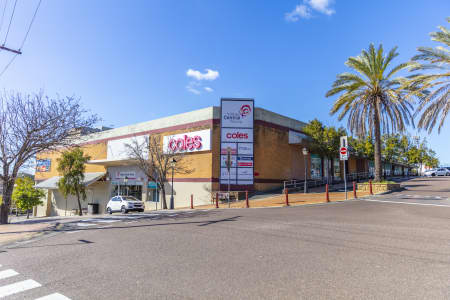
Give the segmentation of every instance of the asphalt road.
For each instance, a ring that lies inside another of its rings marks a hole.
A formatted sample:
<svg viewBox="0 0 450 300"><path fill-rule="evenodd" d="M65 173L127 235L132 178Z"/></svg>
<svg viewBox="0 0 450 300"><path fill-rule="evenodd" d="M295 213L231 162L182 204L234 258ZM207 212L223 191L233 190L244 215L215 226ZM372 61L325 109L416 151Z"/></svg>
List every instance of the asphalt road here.
<svg viewBox="0 0 450 300"><path fill-rule="evenodd" d="M60 232L26 243L17 244L0 252L0 295L6 290L5 286L30 279L41 285L11 295L6 299L32 299L56 293L51 299L61 299L62 295L72 299L450 299L450 178L433 178L429 180L417 179L405 183L406 190L369 199L327 204L284 208L236 209L137 215L115 215L111 218L97 218L62 225ZM1 273L9 268L18 274L4 277L15 273ZM29 281L22 286L32 286L33 282Z"/></svg>

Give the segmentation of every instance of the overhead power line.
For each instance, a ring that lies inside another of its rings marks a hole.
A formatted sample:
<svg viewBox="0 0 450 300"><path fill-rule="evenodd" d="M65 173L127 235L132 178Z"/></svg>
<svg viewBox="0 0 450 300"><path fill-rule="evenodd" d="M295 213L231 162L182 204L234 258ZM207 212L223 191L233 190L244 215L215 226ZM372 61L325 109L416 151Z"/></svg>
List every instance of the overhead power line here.
<svg viewBox="0 0 450 300"><path fill-rule="evenodd" d="M42 0L39 0L38 4L36 8L31 21L28 28L24 38L20 47L19 46L19 51L20 51L25 43L26 40L28 36L35 19L38 11L41 4Z"/></svg>
<svg viewBox="0 0 450 300"><path fill-rule="evenodd" d="M5 38L4 43L3 41L3 45L5 45L8 37L9 33L13 18L15 13L16 5L18 0L15 0L13 9L9 23Z"/></svg>
<svg viewBox="0 0 450 300"><path fill-rule="evenodd" d="M0 31L1 31L4 19L6 9L8 1L9 0L6 0L5 3L3 10L2 17L0 23Z"/></svg>

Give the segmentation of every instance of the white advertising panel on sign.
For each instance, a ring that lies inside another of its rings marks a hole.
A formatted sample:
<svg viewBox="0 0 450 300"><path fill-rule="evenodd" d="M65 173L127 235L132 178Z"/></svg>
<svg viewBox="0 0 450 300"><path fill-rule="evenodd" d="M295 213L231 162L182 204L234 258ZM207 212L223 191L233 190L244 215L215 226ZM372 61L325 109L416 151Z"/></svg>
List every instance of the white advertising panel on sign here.
<svg viewBox="0 0 450 300"><path fill-rule="evenodd" d="M222 142L253 142L253 129L222 128Z"/></svg>
<svg viewBox="0 0 450 300"><path fill-rule="evenodd" d="M197 131L193 132L189 132L168 136L164 136L163 141L163 148L165 153L186 152L206 151L211 150L211 129Z"/></svg>
<svg viewBox="0 0 450 300"><path fill-rule="evenodd" d="M230 171L230 176L227 169L228 168L221 168L221 176L220 183L223 184L228 184L228 178L230 178L230 184L236 184L236 168L231 168Z"/></svg>
<svg viewBox="0 0 450 300"><path fill-rule="evenodd" d="M227 167L226 163L227 159L227 155L221 155L221 167L225 168ZM236 164L237 159L236 161L236 156L232 155L230 156L232 164L231 166L232 168L236 167L237 162Z"/></svg>
<svg viewBox="0 0 450 300"><path fill-rule="evenodd" d="M129 155L129 150L127 146L128 145L132 146L136 142L140 145L144 143L147 136L135 136L137 137L123 138L124 139L111 140L107 142L107 160L125 160L130 158Z"/></svg>
<svg viewBox="0 0 450 300"><path fill-rule="evenodd" d="M253 112L254 108L253 105L253 101L244 100L240 101L234 101L222 101L222 107L221 105L222 113L222 117L221 121L222 127L253 128Z"/></svg>
<svg viewBox="0 0 450 300"><path fill-rule="evenodd" d="M238 154L251 155L253 155L253 144L251 143L239 143L238 146Z"/></svg>
<svg viewBox="0 0 450 300"><path fill-rule="evenodd" d="M230 148L231 150L231 154L237 154L237 144L235 143L222 143L221 148L221 154L228 154L227 149Z"/></svg>
<svg viewBox="0 0 450 300"><path fill-rule="evenodd" d="M253 180L253 168L238 168L238 176L239 180Z"/></svg>

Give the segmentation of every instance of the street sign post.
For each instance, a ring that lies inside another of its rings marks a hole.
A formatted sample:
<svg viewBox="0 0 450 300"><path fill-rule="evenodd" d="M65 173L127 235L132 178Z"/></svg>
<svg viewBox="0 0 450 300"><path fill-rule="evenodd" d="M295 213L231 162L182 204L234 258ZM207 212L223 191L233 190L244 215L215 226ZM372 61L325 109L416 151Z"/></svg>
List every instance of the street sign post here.
<svg viewBox="0 0 450 300"><path fill-rule="evenodd" d="M342 160L344 164L344 178L345 194L345 198L347 201L347 187L346 168L346 162L348 159L348 143L347 136L341 136L340 141L340 151L339 149L340 160Z"/></svg>
<svg viewBox="0 0 450 300"><path fill-rule="evenodd" d="M228 172L228 198L227 196L228 204L229 209L230 207L230 186L231 174L230 176L232 163L231 157L231 153L232 151L231 147L227 147L227 154L226 165Z"/></svg>

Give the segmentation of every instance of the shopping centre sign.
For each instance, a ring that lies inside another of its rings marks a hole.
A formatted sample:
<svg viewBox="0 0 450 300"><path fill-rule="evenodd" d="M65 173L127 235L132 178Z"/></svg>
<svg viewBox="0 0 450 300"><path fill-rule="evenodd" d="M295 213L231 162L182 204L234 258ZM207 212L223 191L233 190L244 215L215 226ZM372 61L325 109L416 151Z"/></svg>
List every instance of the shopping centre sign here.
<svg viewBox="0 0 450 300"><path fill-rule="evenodd" d="M202 151L206 151L211 150L211 129L184 133L168 136L164 136L163 141L163 148L165 153L189 152Z"/></svg>
<svg viewBox="0 0 450 300"><path fill-rule="evenodd" d="M221 163L220 184L227 184L250 185L254 183L253 171L254 163L254 155L253 148L254 136L253 132L254 122L254 99L221 99ZM230 155L231 166L228 170L226 163L227 159L227 155Z"/></svg>

